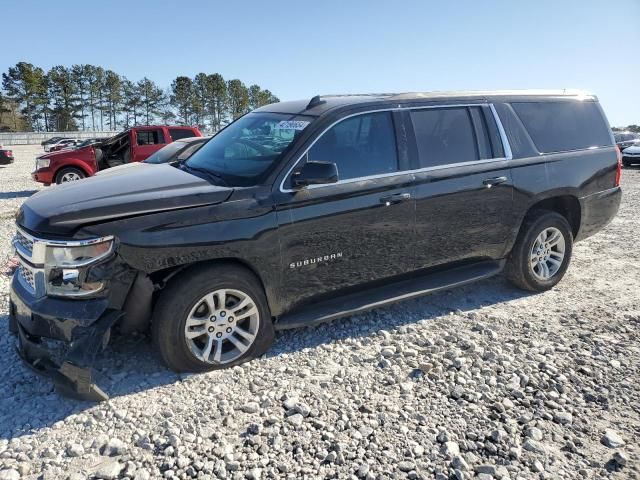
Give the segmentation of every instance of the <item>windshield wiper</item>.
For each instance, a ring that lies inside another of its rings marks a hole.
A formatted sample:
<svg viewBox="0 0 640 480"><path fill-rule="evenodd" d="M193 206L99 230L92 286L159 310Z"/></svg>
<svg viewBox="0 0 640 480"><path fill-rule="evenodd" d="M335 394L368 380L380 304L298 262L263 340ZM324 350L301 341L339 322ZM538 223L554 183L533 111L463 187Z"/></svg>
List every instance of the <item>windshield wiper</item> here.
<svg viewBox="0 0 640 480"><path fill-rule="evenodd" d="M181 161L177 166L177 168L190 173L196 172L201 174L207 179L211 181L215 184L218 184L224 186L228 186L228 184L221 175L215 173L207 169L189 166L185 161Z"/></svg>

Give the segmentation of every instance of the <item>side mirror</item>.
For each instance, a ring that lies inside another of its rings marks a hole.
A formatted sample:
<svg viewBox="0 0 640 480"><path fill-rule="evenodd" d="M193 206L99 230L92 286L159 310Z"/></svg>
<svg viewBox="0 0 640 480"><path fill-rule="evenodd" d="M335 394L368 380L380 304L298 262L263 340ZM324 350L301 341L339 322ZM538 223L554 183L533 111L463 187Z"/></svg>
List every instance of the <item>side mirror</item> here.
<svg viewBox="0 0 640 480"><path fill-rule="evenodd" d="M334 162L311 161L307 161L299 170L293 173L292 178L292 182L293 188L301 188L309 185L320 184L325 184L336 183L338 180L338 171L337 166Z"/></svg>

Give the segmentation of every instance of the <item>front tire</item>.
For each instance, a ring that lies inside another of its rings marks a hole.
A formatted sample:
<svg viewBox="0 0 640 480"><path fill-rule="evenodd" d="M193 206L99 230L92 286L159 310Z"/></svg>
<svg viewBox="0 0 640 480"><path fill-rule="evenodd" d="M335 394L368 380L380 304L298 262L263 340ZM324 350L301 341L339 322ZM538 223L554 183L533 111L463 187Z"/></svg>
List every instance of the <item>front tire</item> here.
<svg viewBox="0 0 640 480"><path fill-rule="evenodd" d="M531 213L525 220L522 225L516 242L508 258L505 273L506 277L516 286L525 290L540 292L551 289L562 279L569 265L572 253L573 237L571 228L565 217L555 212L543 210L539 210Z"/></svg>
<svg viewBox="0 0 640 480"><path fill-rule="evenodd" d="M241 267L233 265L218 265L190 269L175 277L169 286L164 289L155 307L152 322L152 337L163 361L168 367L177 372L200 372L231 367L260 356L272 345L274 337L274 329L267 302L261 284L252 273Z"/></svg>
<svg viewBox="0 0 640 480"><path fill-rule="evenodd" d="M56 175L56 183L59 184L71 182L80 180L86 178L86 174L82 170L75 168L71 167L67 167L60 170Z"/></svg>

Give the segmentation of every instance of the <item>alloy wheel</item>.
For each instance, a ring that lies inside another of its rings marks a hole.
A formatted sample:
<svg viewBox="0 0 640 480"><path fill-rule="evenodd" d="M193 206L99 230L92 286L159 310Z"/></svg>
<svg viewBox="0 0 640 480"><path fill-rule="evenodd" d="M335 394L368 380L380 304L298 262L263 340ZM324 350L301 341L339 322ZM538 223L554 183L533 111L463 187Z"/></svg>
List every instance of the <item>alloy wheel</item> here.
<svg viewBox="0 0 640 480"><path fill-rule="evenodd" d="M538 280L548 280L556 274L562 266L565 255L565 240L563 235L560 230L554 227L550 227L544 229L536 238L531 249L530 256L530 263L533 274Z"/></svg>
<svg viewBox="0 0 640 480"><path fill-rule="evenodd" d="M60 182L63 183L81 180L83 177L79 174L75 172L67 172L62 175Z"/></svg>
<svg viewBox="0 0 640 480"><path fill-rule="evenodd" d="M258 333L260 322L260 315L255 302L247 293L234 289L219 289L207 294L197 301L187 317L184 330L185 339L193 355L203 362L211 364L226 364L234 361L240 357L253 345Z"/></svg>

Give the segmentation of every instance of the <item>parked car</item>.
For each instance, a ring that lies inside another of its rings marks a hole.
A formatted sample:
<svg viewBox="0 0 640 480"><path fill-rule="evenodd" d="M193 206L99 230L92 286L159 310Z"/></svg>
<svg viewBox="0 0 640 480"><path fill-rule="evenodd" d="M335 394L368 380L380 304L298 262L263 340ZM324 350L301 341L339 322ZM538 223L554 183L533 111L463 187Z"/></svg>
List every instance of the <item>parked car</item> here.
<svg viewBox="0 0 640 480"><path fill-rule="evenodd" d="M32 173L32 177L35 181L48 185L52 183L63 183L77 180L94 175L97 171L102 170L125 163L142 161L167 144L177 139L197 136L201 136L200 131L195 127L169 126L146 126L131 128L100 143L88 145L80 148L45 154L36 159L36 170Z"/></svg>
<svg viewBox="0 0 640 480"><path fill-rule="evenodd" d="M92 138L86 139L82 141L76 145L75 146L76 149L85 147L86 146L98 144L108 140L109 137L105 137L101 138Z"/></svg>
<svg viewBox="0 0 640 480"><path fill-rule="evenodd" d="M58 142L59 143L54 144L49 147L49 152L53 152L62 150L72 148L81 143L81 140L77 139L66 139Z"/></svg>
<svg viewBox="0 0 640 480"><path fill-rule="evenodd" d="M620 149L622 151L631 146L640 145L640 134L632 132L615 132L614 136L616 143Z"/></svg>
<svg viewBox="0 0 640 480"><path fill-rule="evenodd" d="M67 145L70 141L71 142L75 143L76 139L70 138L60 138L54 142L46 143L44 146L44 151L47 152L54 151L52 149L62 143L63 145Z"/></svg>
<svg viewBox="0 0 640 480"><path fill-rule="evenodd" d="M6 165L10 164L14 162L14 158L12 150L9 149L5 149L4 147L0 145L0 165Z"/></svg>
<svg viewBox="0 0 640 480"><path fill-rule="evenodd" d="M620 203L620 157L606 119L595 96L565 90L548 92L523 91L331 96L266 105L242 117L214 136L186 161L160 164L142 163L108 171L96 177L35 194L20 206L15 244L21 263L11 282L10 331L17 335L20 355L27 364L52 378L61 390L92 401L107 398L90 376L90 359L106 343L113 328L124 334L148 328L163 361L173 370L197 372L233 366L264 354L273 341L275 330L315 324L496 275L502 271L517 287L537 293L554 288L569 267L574 243L595 234L615 216ZM63 356L50 345L67 345Z"/></svg>
<svg viewBox="0 0 640 480"><path fill-rule="evenodd" d="M146 163L158 164L163 163L168 163L176 161L183 161L187 159L192 155L212 137L192 137L190 138L183 138L175 141L167 145L153 154L144 161Z"/></svg>
<svg viewBox="0 0 640 480"><path fill-rule="evenodd" d="M640 164L640 144L628 147L622 152L622 162L625 167L628 167L634 164Z"/></svg>
<svg viewBox="0 0 640 480"><path fill-rule="evenodd" d="M65 138L66 137L57 136L55 136L41 142L41 145L44 147L46 145L55 143Z"/></svg>

